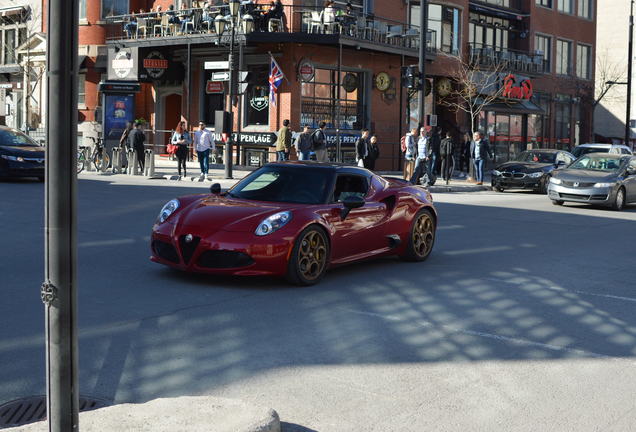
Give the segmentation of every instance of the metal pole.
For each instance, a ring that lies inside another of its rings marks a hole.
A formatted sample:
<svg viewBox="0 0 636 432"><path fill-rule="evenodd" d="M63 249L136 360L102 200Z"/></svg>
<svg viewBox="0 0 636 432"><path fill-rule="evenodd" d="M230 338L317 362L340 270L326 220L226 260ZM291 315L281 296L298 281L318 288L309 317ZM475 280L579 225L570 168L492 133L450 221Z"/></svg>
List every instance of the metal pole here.
<svg viewBox="0 0 636 432"><path fill-rule="evenodd" d="M237 120L237 140L236 145L237 149L236 162L237 165L240 165L241 149L242 151L241 144L242 118L242 108L243 94L238 95ZM244 69L243 46L242 42L239 42L239 71L243 71Z"/></svg>
<svg viewBox="0 0 636 432"><path fill-rule="evenodd" d="M403 124L404 119L403 114L404 116L404 110L405 106L403 105L404 101L404 89L400 81L398 88L399 88L399 120L398 135L398 139L397 143L399 144L402 136ZM397 168L398 170L402 169L402 160L401 153L398 153L398 164ZM404 66L404 56L402 53L401 58L401 66L400 71ZM393 167L393 161L392 164Z"/></svg>
<svg viewBox="0 0 636 432"><path fill-rule="evenodd" d="M634 0L631 0L630 5L628 50L628 60L627 83L626 115L625 130L625 145L630 145L630 135L631 107L632 74L633 50L633 39L634 23L633 14Z"/></svg>
<svg viewBox="0 0 636 432"><path fill-rule="evenodd" d="M231 119L232 117L231 131L224 145L225 161L225 179L233 179L232 170L232 145L233 137L232 139L233 131L233 103L235 94L236 78L236 70L234 62L234 46L236 19L232 17L233 22L231 27L230 48L228 60L229 60L230 77L229 84L229 93L230 95L229 110L232 114Z"/></svg>
<svg viewBox="0 0 636 432"><path fill-rule="evenodd" d="M418 98L419 108L419 114L418 112L420 126L424 126L425 112L425 85L426 73L425 69L426 63L426 45L428 24L427 21L427 0L420 0L420 9L419 13L420 23L419 52L419 60L418 64L420 76L419 85L420 85Z"/></svg>
<svg viewBox="0 0 636 432"><path fill-rule="evenodd" d="M339 42L339 47L337 69L337 73L338 75L337 80L336 103L336 155L335 162L342 162L341 154L340 123L341 116L340 112L341 106L340 107L341 89L341 79L342 57L342 43Z"/></svg>
<svg viewBox="0 0 636 432"><path fill-rule="evenodd" d="M76 286L76 193L77 189L76 160L77 106L78 0L48 0L47 74L47 128L45 205L45 280L42 286L41 296L45 306L47 386L47 408L49 432L77 431L79 406Z"/></svg>
<svg viewBox="0 0 636 432"><path fill-rule="evenodd" d="M186 104L187 128L190 129L190 133L192 133L192 128L190 123L191 119L190 117L191 115L190 103L191 99L191 90L192 88L191 83L192 79L191 72L191 45L192 44L188 43L187 48L187 91ZM188 149L188 159L191 160L193 159L193 149Z"/></svg>

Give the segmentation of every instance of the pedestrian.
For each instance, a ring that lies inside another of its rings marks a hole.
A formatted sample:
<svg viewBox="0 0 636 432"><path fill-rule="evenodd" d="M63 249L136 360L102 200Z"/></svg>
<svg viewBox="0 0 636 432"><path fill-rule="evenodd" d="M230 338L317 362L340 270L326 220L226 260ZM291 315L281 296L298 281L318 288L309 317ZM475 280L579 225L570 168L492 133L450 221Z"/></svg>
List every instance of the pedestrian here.
<svg viewBox="0 0 636 432"><path fill-rule="evenodd" d="M380 153L377 141L378 140L376 135L372 135L369 141L368 151L368 155L365 161L365 167L370 170L375 170L375 165L376 161L379 157Z"/></svg>
<svg viewBox="0 0 636 432"><path fill-rule="evenodd" d="M188 154L188 146L192 143L192 139L190 135L187 130L185 121L180 121L175 130L172 137L171 144L177 145L177 149L175 153L178 161L178 174L181 179L183 167L183 177L187 177L186 166L186 162Z"/></svg>
<svg viewBox="0 0 636 432"><path fill-rule="evenodd" d="M429 152L430 150L429 159L429 168L428 172L432 175L439 175L438 161L440 160L440 152L441 140L440 133L438 129L434 127L431 132L430 137L430 143Z"/></svg>
<svg viewBox="0 0 636 432"><path fill-rule="evenodd" d="M325 131L326 127L326 123L323 121L319 123L319 128L312 135L312 148L316 156L316 160L319 162L327 162L327 139Z"/></svg>
<svg viewBox="0 0 636 432"><path fill-rule="evenodd" d="M364 162L368 155L368 142L369 130L366 128L361 128L361 135L356 142L355 148L356 154L356 162L359 167L366 167Z"/></svg>
<svg viewBox="0 0 636 432"><path fill-rule="evenodd" d="M410 132L405 135L404 140L404 166L403 175L405 180L410 180L413 174L414 170L415 159L417 152L417 128L412 128Z"/></svg>
<svg viewBox="0 0 636 432"><path fill-rule="evenodd" d="M206 129L206 125L204 121L199 121L199 129L194 134L194 141L201 172L200 178L203 179L208 176L209 166L209 156L212 145L212 133Z"/></svg>
<svg viewBox="0 0 636 432"><path fill-rule="evenodd" d="M473 134L473 140L470 146L470 153L474 166L476 185L483 185L483 176L484 166L488 158L491 157L491 153L488 141L484 137L483 132L478 131Z"/></svg>
<svg viewBox="0 0 636 432"><path fill-rule="evenodd" d="M445 138L441 141L440 149L441 167L441 171L442 177L448 186L451 177L454 165L454 159L455 145L453 141L451 132L447 131Z"/></svg>
<svg viewBox="0 0 636 432"><path fill-rule="evenodd" d="M298 160L304 161L310 159L310 153L312 149L312 137L309 126L305 125L302 133L298 137L296 141L296 151L298 155Z"/></svg>
<svg viewBox="0 0 636 432"><path fill-rule="evenodd" d="M457 152L459 155L459 171L463 172L467 175L469 171L470 155L470 146L471 138L470 133L464 132L460 145Z"/></svg>
<svg viewBox="0 0 636 432"><path fill-rule="evenodd" d="M290 122L288 119L284 119L282 128L278 132L278 137L276 143L277 161L283 161L288 160L288 155L291 149L292 133L289 127Z"/></svg>
<svg viewBox="0 0 636 432"><path fill-rule="evenodd" d="M129 147L128 141L129 135L133 128L133 123L129 121L126 123L126 127L123 131L119 141L120 154L121 166L122 170L127 168L127 158L126 154Z"/></svg>
<svg viewBox="0 0 636 432"><path fill-rule="evenodd" d="M422 177L428 173L429 183L433 173L430 170L430 148L430 134L427 134L425 127L420 127L420 135L417 142L417 155L414 172L410 180L414 184L419 184Z"/></svg>
<svg viewBox="0 0 636 432"><path fill-rule="evenodd" d="M142 122L138 121L134 121L134 127L129 134L128 139L129 143L129 147L135 151L139 168L143 174L145 166L144 149L145 136L142 127ZM132 165L129 169L135 169Z"/></svg>

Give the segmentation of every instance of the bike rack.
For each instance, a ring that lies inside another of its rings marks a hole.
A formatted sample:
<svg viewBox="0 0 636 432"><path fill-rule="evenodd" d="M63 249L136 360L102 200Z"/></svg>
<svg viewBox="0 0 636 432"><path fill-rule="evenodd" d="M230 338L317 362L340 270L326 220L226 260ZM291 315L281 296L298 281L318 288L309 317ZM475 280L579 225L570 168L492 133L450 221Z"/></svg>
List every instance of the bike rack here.
<svg viewBox="0 0 636 432"><path fill-rule="evenodd" d="M122 159L121 161L122 155L122 149L118 147L113 147L112 150L112 173L114 174L123 172L122 171Z"/></svg>
<svg viewBox="0 0 636 432"><path fill-rule="evenodd" d="M147 149L144 151L145 155L145 165L144 163L145 170L144 175L148 177L153 178L155 177L155 162L154 151L151 149Z"/></svg>
<svg viewBox="0 0 636 432"><path fill-rule="evenodd" d="M135 175L133 176L139 175L139 170L137 158L136 153L134 149L128 149L127 152L128 165L127 174L130 175Z"/></svg>
<svg viewBox="0 0 636 432"><path fill-rule="evenodd" d="M87 147L83 150L85 155L85 160L84 164L85 164L84 168L87 172L91 172L96 171L96 170L92 162L92 157L91 159L92 153L92 147Z"/></svg>

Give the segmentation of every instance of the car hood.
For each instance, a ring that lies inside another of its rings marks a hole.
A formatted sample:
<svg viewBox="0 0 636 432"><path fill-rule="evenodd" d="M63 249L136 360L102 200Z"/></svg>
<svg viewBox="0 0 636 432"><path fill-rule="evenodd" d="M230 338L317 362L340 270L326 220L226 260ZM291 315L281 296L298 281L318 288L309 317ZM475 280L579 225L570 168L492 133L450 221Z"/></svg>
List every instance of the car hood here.
<svg viewBox="0 0 636 432"><path fill-rule="evenodd" d="M547 169L553 167L553 164L546 163L528 162L510 161L497 166L496 170L501 171L514 172L518 172L522 173L542 171Z"/></svg>
<svg viewBox="0 0 636 432"><path fill-rule="evenodd" d="M23 157L36 158L45 158L45 151L44 147L34 146L0 146L0 154Z"/></svg>
<svg viewBox="0 0 636 432"><path fill-rule="evenodd" d="M211 235L220 230L238 232L253 232L261 221L268 216L277 212L289 209L289 205L282 203L271 203L251 201L221 196L211 195L195 201L181 211L176 223L180 232L190 232L205 237Z"/></svg>
<svg viewBox="0 0 636 432"><path fill-rule="evenodd" d="M609 182L614 181L618 178L618 173L609 173L600 171L572 169L563 169L553 176L564 181L581 182L591 183L592 182Z"/></svg>

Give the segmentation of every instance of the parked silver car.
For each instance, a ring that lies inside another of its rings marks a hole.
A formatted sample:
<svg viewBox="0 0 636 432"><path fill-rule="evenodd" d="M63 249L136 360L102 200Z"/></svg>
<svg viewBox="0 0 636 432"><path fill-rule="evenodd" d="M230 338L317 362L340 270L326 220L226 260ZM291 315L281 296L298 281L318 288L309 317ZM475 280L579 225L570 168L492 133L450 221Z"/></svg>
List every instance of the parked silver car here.
<svg viewBox="0 0 636 432"><path fill-rule="evenodd" d="M631 155L632 153L631 149L628 146L620 144L594 143L588 143L586 144L582 144L577 146L572 150L572 154L577 158L589 153L601 153L624 154Z"/></svg>
<svg viewBox="0 0 636 432"><path fill-rule="evenodd" d="M571 164L568 168L554 172L548 187L548 195L554 205L562 205L565 201L586 203L599 205L610 206L616 210L622 210L626 204L636 203L636 156L605 153L590 153L581 157Z"/></svg>

